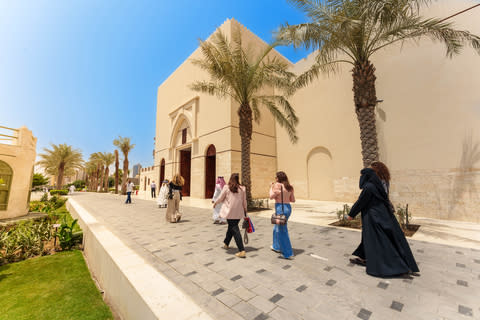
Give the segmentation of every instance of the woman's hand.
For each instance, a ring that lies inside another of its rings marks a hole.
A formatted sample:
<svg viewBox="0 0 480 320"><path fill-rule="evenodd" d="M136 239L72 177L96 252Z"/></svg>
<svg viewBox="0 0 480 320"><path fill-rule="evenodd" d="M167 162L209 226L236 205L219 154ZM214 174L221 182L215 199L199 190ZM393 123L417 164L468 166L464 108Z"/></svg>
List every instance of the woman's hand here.
<svg viewBox="0 0 480 320"><path fill-rule="evenodd" d="M215 208L217 204L214 202L213 204L213 208ZM213 202L213 201L212 200L212 202Z"/></svg>
<svg viewBox="0 0 480 320"><path fill-rule="evenodd" d="M352 220L354 219L350 216L347 216L347 220Z"/></svg>

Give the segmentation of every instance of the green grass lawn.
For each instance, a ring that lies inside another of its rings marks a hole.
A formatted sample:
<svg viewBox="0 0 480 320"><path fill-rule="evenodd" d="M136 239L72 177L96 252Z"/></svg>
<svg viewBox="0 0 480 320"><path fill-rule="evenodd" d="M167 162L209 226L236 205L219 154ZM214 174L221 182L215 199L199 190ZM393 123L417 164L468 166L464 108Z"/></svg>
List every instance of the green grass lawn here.
<svg viewBox="0 0 480 320"><path fill-rule="evenodd" d="M104 302L90 275L80 251L70 251L48 256L40 257L0 267L0 320L12 319L19 320L24 319L47 320L64 320L68 319L89 320L113 319L109 308Z"/></svg>

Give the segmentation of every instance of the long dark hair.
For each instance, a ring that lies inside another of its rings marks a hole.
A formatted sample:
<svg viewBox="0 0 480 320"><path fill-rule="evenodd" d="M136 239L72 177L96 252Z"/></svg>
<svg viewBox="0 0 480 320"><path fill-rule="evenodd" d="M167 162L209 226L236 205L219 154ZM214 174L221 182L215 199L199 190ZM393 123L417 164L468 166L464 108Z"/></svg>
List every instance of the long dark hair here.
<svg viewBox="0 0 480 320"><path fill-rule="evenodd" d="M237 173L232 173L229 180L228 185L231 192L236 193L238 192L238 187L241 185L239 181L239 174Z"/></svg>
<svg viewBox="0 0 480 320"><path fill-rule="evenodd" d="M294 191L293 190L293 186L290 185L288 178L285 172L281 171L280 171L276 173L276 177L278 182L283 184L286 190L290 192Z"/></svg>
<svg viewBox="0 0 480 320"><path fill-rule="evenodd" d="M390 174L388 169L386 165L383 163L379 161L375 161L371 163L370 166L375 172L379 178L387 183L391 182L390 181Z"/></svg>

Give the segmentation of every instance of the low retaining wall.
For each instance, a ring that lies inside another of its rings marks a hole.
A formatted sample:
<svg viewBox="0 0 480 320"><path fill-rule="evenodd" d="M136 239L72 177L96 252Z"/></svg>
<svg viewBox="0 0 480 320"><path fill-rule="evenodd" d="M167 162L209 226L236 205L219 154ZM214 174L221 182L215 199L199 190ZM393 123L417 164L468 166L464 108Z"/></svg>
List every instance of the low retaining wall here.
<svg viewBox="0 0 480 320"><path fill-rule="evenodd" d="M155 319L200 319L211 320L211 317L207 314L185 294L133 250L127 246L72 198L67 201L67 207L73 217L78 220L84 234L84 252L90 271L97 280L104 291L106 300L122 319L140 319L144 320Z"/></svg>

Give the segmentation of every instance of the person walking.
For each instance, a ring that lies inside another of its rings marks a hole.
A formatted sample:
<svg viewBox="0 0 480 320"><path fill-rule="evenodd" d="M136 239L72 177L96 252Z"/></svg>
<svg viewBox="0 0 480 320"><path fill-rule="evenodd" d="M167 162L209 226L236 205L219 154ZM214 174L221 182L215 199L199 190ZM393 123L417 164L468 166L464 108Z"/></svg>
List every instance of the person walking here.
<svg viewBox="0 0 480 320"><path fill-rule="evenodd" d="M275 224L273 228L273 242L271 249L277 253L281 253L283 258L288 259L293 259L293 251L289 237L287 223L292 211L290 203L295 202L294 189L290 184L287 175L282 171L276 172L276 181L272 183L269 191L270 199L275 199L275 213L278 215L285 215L286 220L286 224Z"/></svg>
<svg viewBox="0 0 480 320"><path fill-rule="evenodd" d="M161 187L159 191L157 202L159 208L166 208L167 206L167 202L169 190L168 183L169 185L169 181L168 180L164 180Z"/></svg>
<svg viewBox="0 0 480 320"><path fill-rule="evenodd" d="M150 183L151 192L151 196L152 198L156 198L156 186L155 181L152 181L151 185Z"/></svg>
<svg viewBox="0 0 480 320"><path fill-rule="evenodd" d="M221 203L223 204L220 213L220 217L226 219L228 224L228 227L224 241L223 249L229 249L229 245L233 236L238 249L237 257L241 258L245 258L246 254L241 235L238 224L241 218L245 217L247 208L246 193L246 188L239 183L239 173L232 173L228 183L229 184L224 186L218 199L213 203L213 209Z"/></svg>
<svg viewBox="0 0 480 320"><path fill-rule="evenodd" d="M130 203L131 205L131 195L133 191L134 187L134 183L130 180L128 180L126 186L126 188L127 198L125 203L127 204Z"/></svg>
<svg viewBox="0 0 480 320"><path fill-rule="evenodd" d="M216 181L215 189L214 194L212 199L212 203L216 203L214 202L219 198L224 186L226 185L226 183L223 177L224 176L219 176ZM220 213L222 206L222 204L218 204L213 210L213 218L214 224L226 224L226 219L220 217Z"/></svg>
<svg viewBox="0 0 480 320"><path fill-rule="evenodd" d="M362 191L358 199L352 207L347 220L352 220L360 211L362 216L362 239L360 244L352 254L358 258L350 259L351 262L366 266L366 273L373 276L384 277L395 276L418 272L419 270L408 243L402 230L397 220L394 215L393 207L388 197L390 177L389 171L386 165L378 161L374 161L369 167L362 170L360 179L359 186Z"/></svg>
<svg viewBox="0 0 480 320"><path fill-rule="evenodd" d="M166 218L167 221L173 223L179 222L181 218L181 214L179 210L179 205L182 198L182 193L181 195L182 188L183 184L184 186L184 181L183 177L179 174L175 174L173 178L170 182L168 186L169 186L168 199L167 203Z"/></svg>

